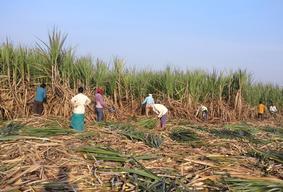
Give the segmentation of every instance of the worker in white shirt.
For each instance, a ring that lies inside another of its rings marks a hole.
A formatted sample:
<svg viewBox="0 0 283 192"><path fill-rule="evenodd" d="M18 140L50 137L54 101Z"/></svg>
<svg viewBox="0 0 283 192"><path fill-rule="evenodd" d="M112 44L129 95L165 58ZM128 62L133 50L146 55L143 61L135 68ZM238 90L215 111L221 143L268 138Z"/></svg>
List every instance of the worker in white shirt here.
<svg viewBox="0 0 283 192"><path fill-rule="evenodd" d="M71 127L78 131L83 131L84 129L84 122L85 106L91 103L91 100L85 95L83 93L84 90L83 87L79 87L78 90L78 94L74 96L71 100L71 104L73 105L73 113L71 119Z"/></svg>
<svg viewBox="0 0 283 192"><path fill-rule="evenodd" d="M198 109L195 116L197 117L198 116L201 114L202 119L206 121L208 120L208 110L206 106L202 105L198 108Z"/></svg>
<svg viewBox="0 0 283 192"><path fill-rule="evenodd" d="M165 129L166 121L167 119L166 114L168 111L168 110L164 105L160 104L153 104L153 110L157 115L158 113L158 117L160 120L160 127L163 129Z"/></svg>
<svg viewBox="0 0 283 192"><path fill-rule="evenodd" d="M269 110L270 114L274 117L276 117L276 114L278 111L275 105L271 102L270 107L269 105Z"/></svg>

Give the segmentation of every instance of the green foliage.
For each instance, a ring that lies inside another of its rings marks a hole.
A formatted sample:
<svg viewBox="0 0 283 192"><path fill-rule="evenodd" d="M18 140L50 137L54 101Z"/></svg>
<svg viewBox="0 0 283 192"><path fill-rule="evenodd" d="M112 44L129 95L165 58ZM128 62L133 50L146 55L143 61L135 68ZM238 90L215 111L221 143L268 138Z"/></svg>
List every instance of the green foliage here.
<svg viewBox="0 0 283 192"><path fill-rule="evenodd" d="M120 134L121 134L132 140L136 140L144 142L147 145L151 147L157 148L161 146L163 142L163 138L160 136L159 135L148 132L142 131L135 128L132 125L128 124L124 124L120 123L120 124L117 123L115 124L108 125L108 128L114 129L118 129Z"/></svg>
<svg viewBox="0 0 283 192"><path fill-rule="evenodd" d="M171 139L179 142L187 142L198 141L199 139L196 134L196 133L191 130L183 128L176 128L178 129L174 129L169 135Z"/></svg>
<svg viewBox="0 0 283 192"><path fill-rule="evenodd" d="M283 152L271 151L263 152L259 150L255 149L252 150L247 153L248 156L255 157L261 160L272 160L278 163L283 164Z"/></svg>
<svg viewBox="0 0 283 192"><path fill-rule="evenodd" d="M7 136L14 135L16 135L20 132L18 131L24 127L24 125L13 122L9 122L9 123L0 128L0 135Z"/></svg>
<svg viewBox="0 0 283 192"><path fill-rule="evenodd" d="M224 126L224 128L210 129L209 132L215 136L220 138L235 139L245 139L255 143L262 142L259 140L255 139L254 134L256 134L258 130L257 128L251 127L248 125L244 123L240 124L229 124Z"/></svg>
<svg viewBox="0 0 283 192"><path fill-rule="evenodd" d="M283 191L283 182L277 179L272 180L262 179L247 179L231 178L227 178L224 182L232 188L232 191L236 191L255 192L279 192Z"/></svg>
<svg viewBox="0 0 283 192"><path fill-rule="evenodd" d="M62 127L44 127L40 128L28 127L24 127L21 131L20 133L21 135L37 137L48 137L62 135L66 135L73 134L74 132L73 130L61 128Z"/></svg>
<svg viewBox="0 0 283 192"><path fill-rule="evenodd" d="M275 135L279 135L277 136L283 137L283 128L281 127L266 127L262 129L265 130L263 131L270 133L274 134Z"/></svg>
<svg viewBox="0 0 283 192"><path fill-rule="evenodd" d="M143 170L141 171L134 170L129 172L132 173L142 176L146 173L148 179L149 178L155 179L153 182L148 180L141 179L137 180L138 179L132 179L132 181L134 184L135 182L138 187L139 191L154 192L168 192L175 191L179 192L183 191L184 192L186 190L182 190L173 182L167 182L163 179L156 177L155 175L149 174Z"/></svg>
<svg viewBox="0 0 283 192"><path fill-rule="evenodd" d="M155 128L157 124L157 120L155 119L143 119L139 121L138 124L139 125L145 128L151 129Z"/></svg>
<svg viewBox="0 0 283 192"><path fill-rule="evenodd" d="M123 154L110 148L94 146L84 146L77 149L77 151L83 152L91 155L86 156L90 159L94 159L92 158L95 157L95 159L108 161L121 162L126 162L138 160L143 160L156 159L157 157L158 156L150 155L143 155L135 156Z"/></svg>
<svg viewBox="0 0 283 192"><path fill-rule="evenodd" d="M1 136L0 140L15 140L19 138L22 136L42 137L47 137L61 135L66 135L74 133L74 131L70 129L66 129L59 126L55 121L52 121L48 123L43 127L39 127L41 128L27 126L23 124L15 123L17 122L10 122L5 125L1 128L0 129L0 134Z"/></svg>
<svg viewBox="0 0 283 192"><path fill-rule="evenodd" d="M15 47L8 41L4 43L0 47L0 74L1 78L0 82L4 85L25 85L26 82L32 83L34 82L38 83L44 80L48 83L62 83L72 88L82 85L92 88L98 86L103 87L108 95L115 95L120 99L131 97L140 99L149 93L160 96L160 100L168 97L185 102L191 102L196 103L214 101L225 101L229 106L234 106L236 97L239 92L245 101L252 106L256 106L259 100L266 102L270 100L280 109L283 105L283 88L276 85L257 83L252 81L252 77L247 71L243 70L232 71L228 73L214 71L210 73L201 70L187 71L176 70L168 67L160 71L137 70L127 68L123 59L115 58L112 63L108 64L101 60L93 61L91 57L82 56L78 58L72 48L65 45L67 37L68 36L55 29L48 35L48 41L38 40L36 48Z"/></svg>
<svg viewBox="0 0 283 192"><path fill-rule="evenodd" d="M239 130L223 129L214 129L209 132L216 136L222 138L234 139L241 138L252 138L252 134L249 132L245 130Z"/></svg>
<svg viewBox="0 0 283 192"><path fill-rule="evenodd" d="M77 135L77 138L83 141L91 140L92 139L96 136L98 135L98 133L93 131L89 131L91 132L87 132L79 133L81 134Z"/></svg>
<svg viewBox="0 0 283 192"><path fill-rule="evenodd" d="M56 181L58 182L54 182L46 183L44 186L44 190L47 191L74 191L74 188L69 184L63 181L62 182Z"/></svg>

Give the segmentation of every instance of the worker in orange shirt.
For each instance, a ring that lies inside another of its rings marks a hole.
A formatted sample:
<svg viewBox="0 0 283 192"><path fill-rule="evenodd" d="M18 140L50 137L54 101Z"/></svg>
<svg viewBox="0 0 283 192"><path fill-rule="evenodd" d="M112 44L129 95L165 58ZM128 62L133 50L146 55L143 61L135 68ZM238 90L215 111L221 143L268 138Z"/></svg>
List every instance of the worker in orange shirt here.
<svg viewBox="0 0 283 192"><path fill-rule="evenodd" d="M266 106L261 102L263 101L259 101L258 110L258 119L262 120L263 118L263 114L264 114L266 110Z"/></svg>

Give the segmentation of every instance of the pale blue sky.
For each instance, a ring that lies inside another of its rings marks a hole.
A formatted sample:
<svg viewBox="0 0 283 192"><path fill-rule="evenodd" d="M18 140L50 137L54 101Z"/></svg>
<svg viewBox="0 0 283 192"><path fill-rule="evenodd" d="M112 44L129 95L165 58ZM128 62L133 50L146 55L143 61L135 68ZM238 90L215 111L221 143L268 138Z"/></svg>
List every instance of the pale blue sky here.
<svg viewBox="0 0 283 192"><path fill-rule="evenodd" d="M4 42L7 37L16 44L20 43L29 46L34 46L37 37L46 41L48 32L55 26L63 32L68 34L68 44L74 46L78 55L91 55L102 59L108 62L115 56L125 58L128 67L145 68L159 70L169 65L182 69L227 70L241 68L253 73L254 79L265 82L272 82L283 86L283 0L144 0L20 0L2 0L0 8L0 20L1 24L0 35L0 42Z"/></svg>

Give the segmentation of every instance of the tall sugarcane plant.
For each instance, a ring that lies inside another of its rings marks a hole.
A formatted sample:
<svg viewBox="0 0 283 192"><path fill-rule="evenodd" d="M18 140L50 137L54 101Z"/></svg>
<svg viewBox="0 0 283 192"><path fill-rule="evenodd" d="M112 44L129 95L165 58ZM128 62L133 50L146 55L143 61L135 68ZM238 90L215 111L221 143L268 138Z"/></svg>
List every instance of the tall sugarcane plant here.
<svg viewBox="0 0 283 192"><path fill-rule="evenodd" d="M112 63L106 63L100 59L93 60L91 57L85 56L78 57L71 47L66 46L67 35L55 29L48 36L47 41L41 40L37 40L35 48L29 48L22 46L15 46L8 40L3 43L0 47L0 88L8 92L1 92L1 97L8 97L19 105L23 102L27 102L30 96L27 92L31 87L34 91L34 86L44 81L51 85L53 92L57 86L63 86L71 91L82 85L89 89L97 87L101 87L105 89L106 95L112 99L114 104L123 107L134 107L135 102L140 103L145 96L150 93L154 95L155 99L162 101L166 104L171 104L170 100L178 101L184 109L194 110L201 102L209 107L211 115L226 118L225 113L231 113L230 118L241 118L245 112L243 106L247 105L252 106L256 106L260 99L266 103L272 102L279 108L283 107L283 88L276 85L259 83L255 83L249 73L244 70L239 70L226 73L217 71L209 72L198 70L180 70L172 68L171 66L159 71L139 70L132 68L127 68L124 60L119 58L114 58ZM11 111L16 110L14 105L4 106L7 104L2 103L6 111ZM176 109L173 105L171 109ZM15 90L12 92L7 90Z"/></svg>
<svg viewBox="0 0 283 192"><path fill-rule="evenodd" d="M44 42L43 40L39 40L40 42L41 43L37 43L37 48L38 54L42 55L43 61L43 62L41 66L46 68L46 70L48 73L47 75L49 76L51 81L53 85L60 82L60 72L59 70L61 65L63 65L63 62L65 58L66 51L64 48L64 44L67 37L67 35L65 35L55 29L53 29L53 31L49 34L48 38L48 42Z"/></svg>

